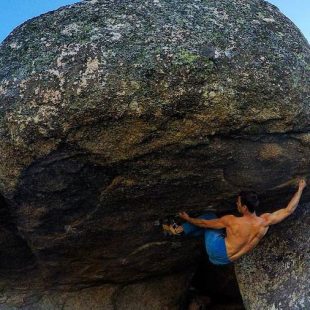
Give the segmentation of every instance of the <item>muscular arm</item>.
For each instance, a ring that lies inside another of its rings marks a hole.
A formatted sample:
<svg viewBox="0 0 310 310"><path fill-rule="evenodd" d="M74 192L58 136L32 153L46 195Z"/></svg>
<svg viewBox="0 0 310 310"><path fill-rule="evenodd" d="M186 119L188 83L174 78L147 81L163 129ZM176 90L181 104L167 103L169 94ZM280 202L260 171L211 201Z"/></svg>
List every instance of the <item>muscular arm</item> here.
<svg viewBox="0 0 310 310"><path fill-rule="evenodd" d="M268 225L271 225L276 224L282 221L295 211L296 207L297 207L301 197L304 187L305 189L306 184L304 180L299 181L299 187L297 191L292 198L286 208L281 209L273 213L265 213L260 216L266 220Z"/></svg>
<svg viewBox="0 0 310 310"><path fill-rule="evenodd" d="M221 218L209 220L197 218L193 218L188 216L185 212L181 212L183 213L180 213L180 217L192 224L199 227L203 228L207 228L220 229L227 227L229 220L230 215L221 217Z"/></svg>

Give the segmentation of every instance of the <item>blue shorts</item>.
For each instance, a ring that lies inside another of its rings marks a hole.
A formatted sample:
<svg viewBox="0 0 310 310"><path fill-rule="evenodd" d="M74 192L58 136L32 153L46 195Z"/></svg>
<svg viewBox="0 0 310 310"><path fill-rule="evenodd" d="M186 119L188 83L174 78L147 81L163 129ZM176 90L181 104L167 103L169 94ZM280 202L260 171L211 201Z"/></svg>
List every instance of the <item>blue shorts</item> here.
<svg viewBox="0 0 310 310"><path fill-rule="evenodd" d="M204 235L204 239L205 247L209 257L210 262L216 265L224 265L232 263L229 259L227 255L225 240L225 232L223 229L219 229L201 228L194 225L187 222L182 225L185 235L190 235L197 236ZM209 213L198 217L204 219L214 219L218 217L213 213Z"/></svg>

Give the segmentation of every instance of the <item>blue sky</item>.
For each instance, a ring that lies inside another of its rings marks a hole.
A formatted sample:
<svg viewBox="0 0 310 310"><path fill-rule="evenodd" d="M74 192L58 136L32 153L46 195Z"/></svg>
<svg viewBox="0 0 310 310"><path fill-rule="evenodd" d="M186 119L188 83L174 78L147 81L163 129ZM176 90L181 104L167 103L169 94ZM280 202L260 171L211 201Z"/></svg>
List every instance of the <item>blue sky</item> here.
<svg viewBox="0 0 310 310"><path fill-rule="evenodd" d="M277 6L283 14L290 18L298 27L302 32L309 42L310 42L310 0L269 0L267 1Z"/></svg>
<svg viewBox="0 0 310 310"><path fill-rule="evenodd" d="M17 26L29 19L51 10L54 10L64 5L81 2L77 0L0 0L0 42ZM310 40L310 0L268 0L268 2L274 4L299 27L309 42Z"/></svg>
<svg viewBox="0 0 310 310"><path fill-rule="evenodd" d="M54 10L62 6L75 3L81 1L73 0L0 0L0 42L2 42L5 38L13 29L27 20L34 17L52 10Z"/></svg>

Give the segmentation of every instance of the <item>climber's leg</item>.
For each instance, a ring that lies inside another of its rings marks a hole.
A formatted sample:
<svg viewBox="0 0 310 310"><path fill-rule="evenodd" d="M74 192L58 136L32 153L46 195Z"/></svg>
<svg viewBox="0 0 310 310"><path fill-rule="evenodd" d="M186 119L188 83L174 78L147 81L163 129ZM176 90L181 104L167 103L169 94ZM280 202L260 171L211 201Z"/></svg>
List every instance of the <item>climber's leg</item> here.
<svg viewBox="0 0 310 310"><path fill-rule="evenodd" d="M205 247L209 257L210 262L216 265L223 265L231 263L227 255L225 240L225 230L223 229L205 229L204 234Z"/></svg>
<svg viewBox="0 0 310 310"><path fill-rule="evenodd" d="M203 235L206 229L198 227L190 223L186 222L181 225L183 228L184 233L187 235L198 236ZM207 213L198 217L198 218L205 219L214 219L218 217L214 214L215 213L210 212L208 213Z"/></svg>

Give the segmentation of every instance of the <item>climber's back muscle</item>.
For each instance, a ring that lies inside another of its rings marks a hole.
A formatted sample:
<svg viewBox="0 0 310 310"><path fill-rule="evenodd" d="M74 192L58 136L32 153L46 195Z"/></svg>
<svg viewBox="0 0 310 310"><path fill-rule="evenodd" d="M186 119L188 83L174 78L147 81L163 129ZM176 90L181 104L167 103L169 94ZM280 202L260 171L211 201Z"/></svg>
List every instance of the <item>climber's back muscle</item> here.
<svg viewBox="0 0 310 310"><path fill-rule="evenodd" d="M254 215L238 217L231 215L226 223L226 236L225 240L228 257L233 261L237 259L244 254L248 252L256 246L266 233L269 227L265 219L258 216Z"/></svg>

